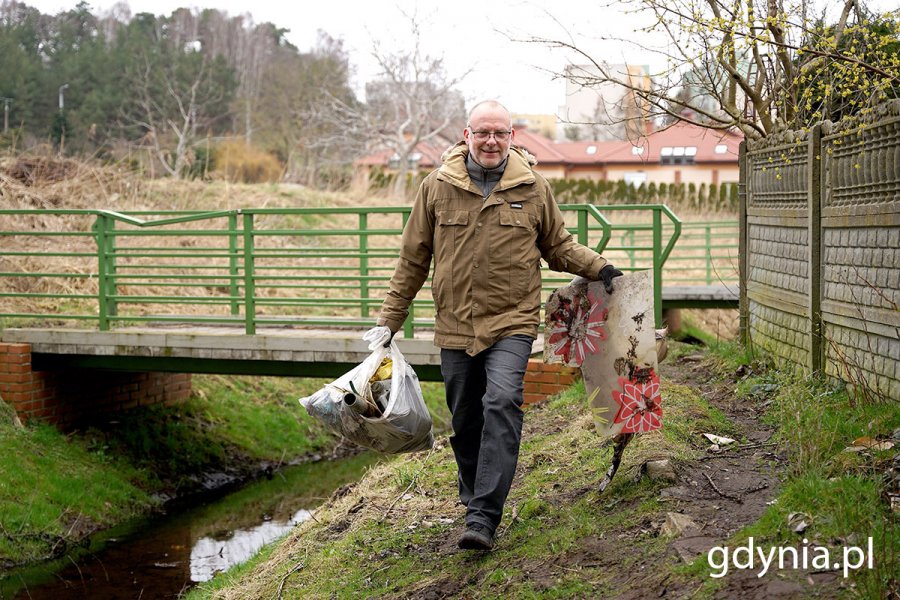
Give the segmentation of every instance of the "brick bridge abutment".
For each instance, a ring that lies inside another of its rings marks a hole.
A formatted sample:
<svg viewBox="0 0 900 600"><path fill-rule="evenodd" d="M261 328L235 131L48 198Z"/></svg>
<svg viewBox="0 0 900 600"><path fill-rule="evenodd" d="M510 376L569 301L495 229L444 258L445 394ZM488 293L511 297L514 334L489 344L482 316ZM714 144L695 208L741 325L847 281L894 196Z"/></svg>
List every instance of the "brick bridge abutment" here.
<svg viewBox="0 0 900 600"><path fill-rule="evenodd" d="M69 429L83 422L96 420L101 416L141 406L160 404L170 405L186 400L191 394L191 374L177 373L108 371L81 369L45 371L33 371L31 344L0 342L0 399L10 405L22 421L36 420L55 425L62 429Z"/></svg>

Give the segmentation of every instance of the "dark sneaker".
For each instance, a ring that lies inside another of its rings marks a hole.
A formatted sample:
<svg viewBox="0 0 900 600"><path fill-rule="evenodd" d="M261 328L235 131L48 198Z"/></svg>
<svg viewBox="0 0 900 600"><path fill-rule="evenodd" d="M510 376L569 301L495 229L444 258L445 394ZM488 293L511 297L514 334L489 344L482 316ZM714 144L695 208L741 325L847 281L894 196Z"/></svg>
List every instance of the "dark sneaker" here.
<svg viewBox="0 0 900 600"><path fill-rule="evenodd" d="M486 550L490 550L494 548L493 534L488 528L478 523L474 523L467 526L467 529L459 540L458 545L459 549Z"/></svg>

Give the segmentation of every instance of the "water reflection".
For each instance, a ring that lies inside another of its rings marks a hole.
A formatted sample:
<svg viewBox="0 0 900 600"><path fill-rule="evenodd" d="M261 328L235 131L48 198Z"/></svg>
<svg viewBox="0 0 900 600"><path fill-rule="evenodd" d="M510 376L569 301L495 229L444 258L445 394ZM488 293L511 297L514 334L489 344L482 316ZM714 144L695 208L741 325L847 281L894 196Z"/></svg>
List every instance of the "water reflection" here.
<svg viewBox="0 0 900 600"><path fill-rule="evenodd" d="M294 526L310 518L311 512L305 509L300 509L287 521L269 521L252 528L233 531L225 538L203 537L194 544L190 556L190 577L192 582L204 582L210 580L217 573L244 562L257 553L262 547L284 535Z"/></svg>
<svg viewBox="0 0 900 600"><path fill-rule="evenodd" d="M211 498L161 518L134 523L95 537L88 548L53 563L0 575L0 599L61 600L177 599L182 592L251 557L264 545L287 533L292 527L310 517L311 511L342 485L359 479L367 468L379 460L377 455L369 453L336 462L323 461L285 469L270 480L260 481L221 497Z"/></svg>

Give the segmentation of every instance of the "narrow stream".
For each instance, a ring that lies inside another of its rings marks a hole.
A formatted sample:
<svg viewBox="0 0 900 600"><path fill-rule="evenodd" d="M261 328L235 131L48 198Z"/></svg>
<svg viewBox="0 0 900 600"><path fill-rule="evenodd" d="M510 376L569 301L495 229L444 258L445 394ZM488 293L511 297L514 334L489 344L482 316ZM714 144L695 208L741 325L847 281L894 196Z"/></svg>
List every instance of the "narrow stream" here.
<svg viewBox="0 0 900 600"><path fill-rule="evenodd" d="M286 534L294 526L310 517L310 512L340 486L359 479L367 468L379 460L377 455L368 453L337 462L324 461L287 468L269 480L262 480L218 497L207 497L190 507L181 507L162 517L141 520L95 536L88 548L77 556L67 557L46 565L15 571L0 580L0 599L68 600L175 599L182 592L251 557L263 546Z"/></svg>

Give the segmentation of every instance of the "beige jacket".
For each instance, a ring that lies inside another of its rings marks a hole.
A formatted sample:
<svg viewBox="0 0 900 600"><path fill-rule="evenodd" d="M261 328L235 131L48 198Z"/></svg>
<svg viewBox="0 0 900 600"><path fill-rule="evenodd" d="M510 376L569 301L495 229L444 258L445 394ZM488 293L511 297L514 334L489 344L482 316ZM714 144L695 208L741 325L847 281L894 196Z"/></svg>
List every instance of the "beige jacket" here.
<svg viewBox="0 0 900 600"><path fill-rule="evenodd" d="M463 141L445 152L443 166L427 176L420 187L402 237L400 257L377 323L397 332L408 315L408 307L425 281L433 258L434 264L432 291L436 306L435 345L442 348L465 349L472 357L506 336L524 334L536 338L540 319L541 290L540 259L544 258L553 270L567 272L595 280L606 261L597 253L573 240L546 180L534 172L527 154L512 147L503 177L486 199L470 180L465 164L468 149Z"/></svg>

